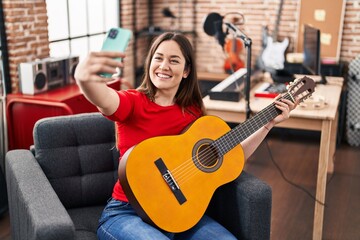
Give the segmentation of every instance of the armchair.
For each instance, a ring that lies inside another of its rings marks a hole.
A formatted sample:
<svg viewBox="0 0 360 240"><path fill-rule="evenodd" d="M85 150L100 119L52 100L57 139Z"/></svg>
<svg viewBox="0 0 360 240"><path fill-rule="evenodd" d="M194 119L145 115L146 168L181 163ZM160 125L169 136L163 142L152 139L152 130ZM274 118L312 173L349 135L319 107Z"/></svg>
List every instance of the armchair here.
<svg viewBox="0 0 360 240"><path fill-rule="evenodd" d="M38 121L34 128L34 147L30 150L11 150L6 155L6 174L12 239L47 239L97 239L96 234L98 220L107 200L111 195L113 186L117 178L117 171L119 154L115 147L114 124L98 113L73 115L47 118ZM268 185L244 171L238 179L219 188L216 192L208 209L208 213L224 225L240 239L270 239L271 190Z"/></svg>

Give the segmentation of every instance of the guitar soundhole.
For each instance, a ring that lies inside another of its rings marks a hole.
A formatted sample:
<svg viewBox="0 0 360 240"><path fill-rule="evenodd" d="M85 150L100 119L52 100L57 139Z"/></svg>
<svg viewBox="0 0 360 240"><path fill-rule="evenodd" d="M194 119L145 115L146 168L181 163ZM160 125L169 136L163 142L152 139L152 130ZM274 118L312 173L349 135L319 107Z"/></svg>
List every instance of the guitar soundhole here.
<svg viewBox="0 0 360 240"><path fill-rule="evenodd" d="M193 149L193 160L195 164L201 171L208 172L213 172L217 170L221 165L222 161L222 158L219 158L218 152L217 152L216 148L211 145L212 141L211 139L203 139L196 143L196 144Z"/></svg>

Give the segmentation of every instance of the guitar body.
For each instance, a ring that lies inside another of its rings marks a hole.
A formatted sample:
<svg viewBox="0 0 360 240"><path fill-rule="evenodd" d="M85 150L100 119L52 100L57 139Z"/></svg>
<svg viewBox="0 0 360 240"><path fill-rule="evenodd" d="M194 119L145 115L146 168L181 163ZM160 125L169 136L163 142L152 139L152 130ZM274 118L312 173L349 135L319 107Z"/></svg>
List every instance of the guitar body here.
<svg viewBox="0 0 360 240"><path fill-rule="evenodd" d="M195 225L204 214L215 190L220 186L233 180L239 176L244 166L244 156L242 148L239 144L220 158L215 149L210 147L210 143L219 138L230 130L229 126L220 118L212 116L204 116L195 121L183 134L175 136L164 136L147 139L127 151L120 162L119 171L120 182L131 204L142 219L147 222L170 232L181 232L189 229ZM172 174L163 174L166 169Z"/></svg>
<svg viewBox="0 0 360 240"><path fill-rule="evenodd" d="M275 69L283 69L284 67L285 57L285 53L287 48L289 44L289 42L288 38L285 38L282 42L278 42L274 41L272 37L268 37L267 41L267 45L262 54L262 59L265 66L265 67Z"/></svg>

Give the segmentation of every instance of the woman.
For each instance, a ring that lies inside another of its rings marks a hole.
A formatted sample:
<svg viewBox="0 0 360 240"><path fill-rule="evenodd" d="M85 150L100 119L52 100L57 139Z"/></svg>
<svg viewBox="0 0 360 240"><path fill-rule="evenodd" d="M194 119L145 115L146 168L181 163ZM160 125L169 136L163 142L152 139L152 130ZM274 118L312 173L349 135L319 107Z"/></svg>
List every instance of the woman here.
<svg viewBox="0 0 360 240"><path fill-rule="evenodd" d="M198 84L192 46L186 37L178 33L164 33L153 42L145 63L145 74L141 85L137 90L116 91L106 86L106 81L112 80L100 77L98 73L102 72L115 73L117 67L123 68L123 64L112 59L117 58L124 58L125 54L117 52L104 52L92 53L76 68L75 77L78 84L89 101L96 105L101 113L116 123L117 135L117 146L120 151L121 156L131 147L144 140L151 137L178 134L190 124L205 113L201 95ZM128 202L127 198L118 180L114 187L112 196L104 210L99 222L99 226L97 232L99 239L196 239L236 239L233 235L218 223L206 215L192 228L184 232L176 234L165 232L142 221ZM276 107L280 109L282 113L251 136L241 143L246 159L253 153L273 126L289 117L289 112L296 106L291 101L290 100L275 101Z"/></svg>

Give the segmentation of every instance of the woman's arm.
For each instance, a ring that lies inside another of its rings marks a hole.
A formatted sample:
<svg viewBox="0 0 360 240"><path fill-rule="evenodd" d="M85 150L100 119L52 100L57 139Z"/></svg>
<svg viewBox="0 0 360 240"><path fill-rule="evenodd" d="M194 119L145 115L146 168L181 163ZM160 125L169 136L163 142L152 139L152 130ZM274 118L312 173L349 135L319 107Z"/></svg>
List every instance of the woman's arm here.
<svg viewBox="0 0 360 240"><path fill-rule="evenodd" d="M271 128L277 124L289 118L290 111L294 109L296 106L296 104L289 100L285 99L278 99L280 100L275 100L275 106L283 112L275 118L264 126L262 127L242 142L241 144L244 151L245 159L248 159L255 151L267 135Z"/></svg>
<svg viewBox="0 0 360 240"><path fill-rule="evenodd" d="M112 73L116 73L116 67L123 68L123 63L113 59L116 58L124 58L126 54L118 52L91 52L77 67L75 73L75 78L78 85L86 98L93 104L98 107L101 112L106 115L110 115L114 113L119 106L120 102L119 98L115 90L107 86L107 82L111 81L114 79L102 77L98 74L103 72Z"/></svg>

